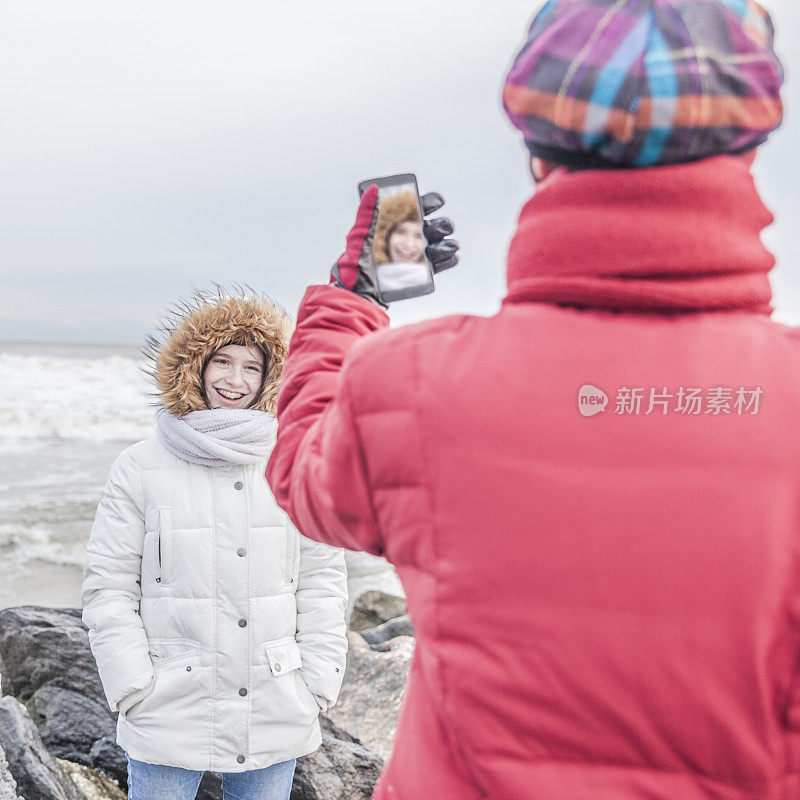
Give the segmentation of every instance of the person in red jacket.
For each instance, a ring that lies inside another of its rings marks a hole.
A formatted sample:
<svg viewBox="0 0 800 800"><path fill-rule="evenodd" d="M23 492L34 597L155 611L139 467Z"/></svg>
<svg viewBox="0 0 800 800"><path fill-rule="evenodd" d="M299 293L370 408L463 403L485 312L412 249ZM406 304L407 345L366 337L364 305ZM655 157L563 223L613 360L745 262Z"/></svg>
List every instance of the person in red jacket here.
<svg viewBox="0 0 800 800"><path fill-rule="evenodd" d="M780 73L769 16L752 0L668 1L550 0L536 18L506 83L503 99L542 180L522 211L508 257L508 294L494 317L453 316L391 331L362 258L374 227L376 192L367 190L331 284L306 290L278 396L279 436L266 472L277 499L308 537L385 556L395 565L405 588L417 642L391 756L374 792L378 800L773 800L800 795L800 333L771 321L769 273L774 261L759 237L771 220L749 173L753 151L781 121ZM426 233L441 256L441 228L431 222Z"/></svg>

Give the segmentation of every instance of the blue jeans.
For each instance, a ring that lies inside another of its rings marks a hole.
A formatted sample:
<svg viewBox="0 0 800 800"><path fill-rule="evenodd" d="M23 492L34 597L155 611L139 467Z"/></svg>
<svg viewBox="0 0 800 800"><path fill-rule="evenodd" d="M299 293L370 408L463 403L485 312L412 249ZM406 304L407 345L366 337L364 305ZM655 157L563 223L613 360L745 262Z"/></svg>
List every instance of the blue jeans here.
<svg viewBox="0 0 800 800"><path fill-rule="evenodd" d="M128 770L129 800L194 800L204 773L172 766L156 765L128 758ZM266 768L236 773L222 773L223 800L288 800L291 790L296 761L292 759Z"/></svg>

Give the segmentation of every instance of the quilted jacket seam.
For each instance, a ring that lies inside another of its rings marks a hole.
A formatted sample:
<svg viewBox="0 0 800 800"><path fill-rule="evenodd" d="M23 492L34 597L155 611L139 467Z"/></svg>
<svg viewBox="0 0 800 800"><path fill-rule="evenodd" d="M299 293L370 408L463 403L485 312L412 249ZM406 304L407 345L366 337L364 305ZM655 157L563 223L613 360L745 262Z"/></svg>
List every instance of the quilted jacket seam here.
<svg viewBox="0 0 800 800"><path fill-rule="evenodd" d="M379 538L381 554L385 554L385 538L381 529L373 498L373 486L368 471L364 447L357 422L358 418L354 412L349 383L346 374L342 374L341 389L342 397L346 406L347 416L353 429L360 468L363 478L369 503L370 514L373 526Z"/></svg>
<svg viewBox="0 0 800 800"><path fill-rule="evenodd" d="M424 474L421 484L425 491L428 499L430 540L433 559L432 575L434 587L433 591L434 619L434 640L441 641L440 588L439 573L440 555L436 533L436 518L432 486L426 467L429 463L423 427L420 400L419 351L418 347L419 337L412 337L411 342L411 365L413 408L413 419L421 450L420 469ZM488 796L483 786L470 766L469 754L464 752L457 740L456 732L443 725L445 732L444 738L447 746L455 751L459 759L466 768L471 779L482 796ZM452 718L447 711L449 704L449 692L440 660L436 657L436 672L439 692L442 699L442 708L449 722Z"/></svg>
<svg viewBox="0 0 800 800"><path fill-rule="evenodd" d="M214 507L213 480L210 468L205 467L209 485L209 497L212 515L211 536L211 557L212 561L211 590L211 640L213 645L212 656L212 681L210 705L210 717L208 751L208 762L212 771L215 767L214 735L216 720L217 656L217 639L216 610L217 600L216 585L216 516Z"/></svg>

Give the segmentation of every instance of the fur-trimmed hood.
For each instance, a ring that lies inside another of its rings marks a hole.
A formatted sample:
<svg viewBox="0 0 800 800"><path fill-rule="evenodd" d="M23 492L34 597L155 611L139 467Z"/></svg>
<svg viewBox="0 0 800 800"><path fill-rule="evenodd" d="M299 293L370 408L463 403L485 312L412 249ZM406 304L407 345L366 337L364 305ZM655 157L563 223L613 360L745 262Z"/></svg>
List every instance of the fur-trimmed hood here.
<svg viewBox="0 0 800 800"><path fill-rule="evenodd" d="M373 249L374 262L377 266L390 262L388 239L393 229L398 225L404 222L421 222L417 196L412 190L402 190L380 199L379 204L378 218L375 231Z"/></svg>
<svg viewBox="0 0 800 800"><path fill-rule="evenodd" d="M220 288L216 294L197 293L188 300L179 302L169 313L160 330L161 337L147 337L146 354L151 364L150 374L155 383L159 401L171 415L181 417L191 412L208 408L201 379L204 369L213 354L222 347L233 344L258 347L265 355L265 378L259 398L250 408L275 414L280 379L293 326L285 311L269 299L254 292L237 289L232 291Z"/></svg>

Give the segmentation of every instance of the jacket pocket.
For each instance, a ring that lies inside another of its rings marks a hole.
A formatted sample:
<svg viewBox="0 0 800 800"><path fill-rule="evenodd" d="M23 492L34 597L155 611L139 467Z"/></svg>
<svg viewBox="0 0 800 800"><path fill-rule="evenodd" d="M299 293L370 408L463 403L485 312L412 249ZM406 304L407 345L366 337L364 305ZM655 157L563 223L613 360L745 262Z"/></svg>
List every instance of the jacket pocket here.
<svg viewBox="0 0 800 800"><path fill-rule="evenodd" d="M149 652L156 670L165 664L184 659L187 664L193 664L201 660L200 644L187 639L175 638L173 639L154 639L149 642Z"/></svg>
<svg viewBox="0 0 800 800"><path fill-rule="evenodd" d="M286 637L268 642L263 646L265 651L265 661L269 670L266 691L272 714L276 715L275 719L285 719L289 726L309 724L319 715L319 706L313 694L306 683L301 670L302 664L299 646L293 637Z"/></svg>
<svg viewBox="0 0 800 800"><path fill-rule="evenodd" d="M266 657L266 661L273 676L280 676L292 671L301 667L302 663L299 646L293 637L286 637L268 642L264 645Z"/></svg>
<svg viewBox="0 0 800 800"><path fill-rule="evenodd" d="M156 582L163 586L170 586L172 577L173 552L172 539L172 508L162 507L158 509L157 532L157 573Z"/></svg>
<svg viewBox="0 0 800 800"><path fill-rule="evenodd" d="M154 670L154 681L152 691L139 702L130 708L125 715L134 726L148 719L148 724L158 721L158 725L164 725L163 719L178 718L178 706L184 713L186 696L196 696L204 681L203 652L199 643L191 640L177 638L171 639L150 640L148 647Z"/></svg>

